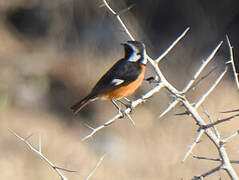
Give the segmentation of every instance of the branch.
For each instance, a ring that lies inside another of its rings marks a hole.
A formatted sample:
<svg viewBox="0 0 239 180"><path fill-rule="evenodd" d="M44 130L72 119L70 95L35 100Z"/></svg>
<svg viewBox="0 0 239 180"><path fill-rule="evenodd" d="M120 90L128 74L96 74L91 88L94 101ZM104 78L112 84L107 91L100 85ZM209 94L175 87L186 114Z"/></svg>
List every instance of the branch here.
<svg viewBox="0 0 239 180"><path fill-rule="evenodd" d="M229 47L230 55L230 61L229 61L232 65L233 72L237 88L239 91L239 85L238 74L236 70L234 59L233 50L233 48L231 44L228 36L226 35L227 42Z"/></svg>
<svg viewBox="0 0 239 180"><path fill-rule="evenodd" d="M219 166L218 166L215 168L214 168L207 172L199 176L195 176L192 180L201 180L210 175L218 171L222 168L220 164Z"/></svg>
<svg viewBox="0 0 239 180"><path fill-rule="evenodd" d="M221 143L220 139L209 129L205 129L205 132L208 137L214 144L217 149L222 160L222 166L224 170L225 170L232 180L239 180L239 179L236 173L231 164L228 156L226 151L224 147ZM207 124L205 122L198 113L195 107L192 106L185 97L181 99L184 105L191 114L192 116L199 126L203 126ZM211 171L210 174L214 172L216 171ZM221 170L221 167L220 168Z"/></svg>
<svg viewBox="0 0 239 180"><path fill-rule="evenodd" d="M89 180L96 170L100 165L102 162L106 154L104 154L99 160L94 168L93 170L92 168L92 170L88 175L86 178L86 180Z"/></svg>
<svg viewBox="0 0 239 180"><path fill-rule="evenodd" d="M162 87L163 89L163 85L164 84L160 83L148 92L143 95L142 97L136 100L131 103L131 107L129 108L126 108L123 112L123 114L128 114L130 113L132 109L131 108L134 108L143 103L149 98L161 90ZM103 124L95 128L89 128L92 130L91 133L83 138L82 141L84 141L88 139L94 135L99 131L108 126L114 123L122 117L122 113L118 113L112 118Z"/></svg>
<svg viewBox="0 0 239 180"><path fill-rule="evenodd" d="M144 95L143 94L142 98L133 101L130 109L128 108L123 111L123 114L128 115L131 111L131 108L132 108L134 108L140 104L144 103L146 99L147 99L152 96L156 93L160 91L164 86L164 83L160 82L159 84ZM103 124L95 128L90 128L92 129L91 133L82 139L83 141L88 139L98 132L99 131L108 126L114 123L122 117L122 113L118 113L112 118ZM105 5L110 12L114 15L115 15L120 24L123 28L128 36L129 36L131 40L135 40L134 38L129 31L122 20L121 21L120 15L115 12L106 1L107 0L103 0L104 5ZM179 40L183 38L188 31L189 29L188 27L172 44L163 54L165 54L164 55L160 57L164 57L169 53L169 49L171 50L179 41ZM146 55L149 60L149 61L154 68L157 74L160 78L161 80L164 79L165 79L163 75L159 69L157 65L157 62L155 61L147 55Z"/></svg>
<svg viewBox="0 0 239 180"><path fill-rule="evenodd" d="M221 41L212 52L205 61L203 61L202 65L200 67L196 72L193 77L187 84L184 89L180 92L180 94L184 94L189 91L192 87L196 80L205 68L209 63L215 56L216 52L217 53L223 42ZM180 100L176 98L159 116L159 118L163 117L165 115L170 111L177 105Z"/></svg>
<svg viewBox="0 0 239 180"><path fill-rule="evenodd" d="M232 138L238 135L239 134L239 130L238 130L234 132L230 135L222 139L221 140L222 143L226 143L228 141Z"/></svg>
<svg viewBox="0 0 239 180"><path fill-rule="evenodd" d="M204 107L205 106L202 106L204 111L203 111L205 115L206 113L207 118L209 119L210 123L214 123L211 117L207 111ZM220 138L220 134L215 125L214 124L213 128L215 135L216 133L217 138Z"/></svg>
<svg viewBox="0 0 239 180"><path fill-rule="evenodd" d="M67 178L62 174L60 170L62 170L68 172L78 172L76 171L71 170L56 166L45 156L43 155L41 151L41 147L40 138L39 139L38 145L38 149L37 149L30 144L30 142L28 142L28 140L31 136L26 137L28 138L24 138L18 135L18 134L11 130L9 130L10 132L20 140L26 144L30 149L32 151L36 154L42 159L51 167L56 171L56 173L60 176L61 180L67 180Z"/></svg>
<svg viewBox="0 0 239 180"><path fill-rule="evenodd" d="M186 160L189 155L189 153L190 155L193 149L199 141L202 135L204 134L205 130L204 129L200 129L200 130L197 136L193 142L194 143L190 146L189 147L189 148L185 155L184 156L183 160L181 161L184 162Z"/></svg>
<svg viewBox="0 0 239 180"><path fill-rule="evenodd" d="M210 158L206 157L198 156L193 155L194 158L201 160L207 160L212 161L221 162L223 161L219 158ZM237 160L230 160L231 163L235 164L239 164L239 161Z"/></svg>
<svg viewBox="0 0 239 180"><path fill-rule="evenodd" d="M155 61L158 63L164 58L168 55L169 52L173 49L176 44L178 44L178 43L186 34L190 29L190 27L187 27L183 33L171 44L165 52L158 57Z"/></svg>
<svg viewBox="0 0 239 180"><path fill-rule="evenodd" d="M205 100L216 87L222 79L226 73L227 71L227 66L225 69L217 79L214 83L209 89L199 100L195 105L195 108L198 108Z"/></svg>
<svg viewBox="0 0 239 180"><path fill-rule="evenodd" d="M174 90L176 90L172 85L168 83L163 75L160 70L158 66L158 62L154 60L149 56L146 53L146 56L149 61L153 67L157 75L160 77L161 81L162 81L167 84L167 88L169 88L173 91ZM116 17L120 24L123 28L128 36L129 36L131 40L135 40L135 39L129 31L128 29L120 17L110 6L107 2L108 1L104 0L103 1L104 4L113 15L116 16ZM188 27L185 31L176 41L177 42L188 32L189 28ZM168 52L163 54L166 54L162 57L165 57L169 52L170 51L165 51ZM173 43L172 47L175 47L173 46L177 43ZM171 47L170 49L172 49Z"/></svg>
<svg viewBox="0 0 239 180"><path fill-rule="evenodd" d="M128 11L137 5L135 4L133 4L128 7L124 9L119 11L117 14L119 16Z"/></svg>
<svg viewBox="0 0 239 180"><path fill-rule="evenodd" d="M201 97L194 107L187 99L184 94L191 87L195 81L195 77L196 75L196 79L202 71L209 62L210 60L198 70L195 75L193 79L185 86L184 91L179 91L171 84L167 80L164 76L159 68L158 64L161 59L166 56L171 49L170 49L164 53L160 59L160 57L155 60L153 60L150 56L146 54L147 59L152 66L156 74L160 80L160 85L157 85L155 88L158 88L157 92L163 87L167 89L170 93L176 97L176 99L170 107L175 107L178 102L181 101L187 110L191 115L198 125L201 127L206 125L205 121L201 117L198 112L197 109L204 101L215 88L222 79L227 71L227 67L225 70L218 78L205 94ZM200 177L204 177L217 171L224 168L231 179L235 180L239 179L236 173L232 167L226 151L219 138L215 135L211 129L208 128L204 130L209 139L211 140L217 149L220 156L222 160L222 165L219 166L200 176ZM103 2L110 12L115 15L120 24L123 28L128 36L129 36L132 41L134 38L129 31L123 22L120 17L109 5L105 0ZM220 47L222 43L221 41L208 59L212 58ZM116 115L114 118L108 121L110 124L116 121L120 116ZM98 130L96 127L92 132L87 138L93 136ZM189 29L186 29L182 36L183 37ZM146 100L142 98L138 100L143 102ZM99 127L99 130L106 127L104 125L101 127ZM128 113L130 109L126 109L124 112ZM165 112L168 112L172 108L166 108L170 109ZM150 92L154 90L154 87L153 89L148 92ZM155 93L151 93L152 96ZM174 46L174 42L172 46Z"/></svg>
<svg viewBox="0 0 239 180"><path fill-rule="evenodd" d="M216 52L217 53L223 42L224 41L221 41L212 52L205 61L204 60L202 64L196 73L194 75L192 79L193 80L190 80L182 91L183 94L187 92L192 86L197 78L198 78L201 73L209 63L215 56Z"/></svg>
<svg viewBox="0 0 239 180"><path fill-rule="evenodd" d="M234 109L236 110L231 110L219 112L222 113L229 113L238 112L239 110L239 109Z"/></svg>
<svg viewBox="0 0 239 180"><path fill-rule="evenodd" d="M178 104L179 100L177 97L171 104L170 102L170 105L157 117L160 118L161 118L169 112Z"/></svg>
<svg viewBox="0 0 239 180"><path fill-rule="evenodd" d="M202 129L208 129L206 128L216 127L214 126L224 122L229 121L233 118L226 118L224 119L218 120L215 122L205 125L201 126ZM217 132L218 134L218 131Z"/></svg>
<svg viewBox="0 0 239 180"><path fill-rule="evenodd" d="M217 120L216 122L212 122L211 124L204 125L199 128L201 128L205 129L213 127L216 128L215 125L217 125L224 122L232 120L234 118L239 116L239 114L237 114L226 118ZM215 133L217 134L218 138L220 138L219 132L215 129Z"/></svg>
<svg viewBox="0 0 239 180"><path fill-rule="evenodd" d="M215 161L218 162L218 161L221 162L222 160L218 158L211 158L199 156L193 155L193 159L194 158L201 160Z"/></svg>
<svg viewBox="0 0 239 180"><path fill-rule="evenodd" d="M114 11L107 2L106 0L103 0L103 3L111 13L115 16L116 16L117 19L123 28L125 32L130 38L131 40L135 40L133 36L131 34L126 26L120 17L121 13L119 13L119 14Z"/></svg>
<svg viewBox="0 0 239 180"><path fill-rule="evenodd" d="M187 91L188 92L191 90L195 89L200 83L202 81L205 79L213 72L218 68L216 67L214 67L214 68L210 70L207 74L201 77L198 81L194 83L194 85L190 87Z"/></svg>
<svg viewBox="0 0 239 180"><path fill-rule="evenodd" d="M222 79L226 73L227 71L227 66L225 69L214 83L205 94L203 94L201 98L199 100L194 106L196 108L198 108L212 92L216 87ZM176 106L180 99L176 99L173 103L171 103L169 107L163 112L163 116L164 115L168 112L174 107ZM191 114L188 111L187 112L176 114L177 115L184 115ZM158 116L161 117L162 117L162 115ZM171 93L173 93L172 91ZM182 95L181 97L183 97Z"/></svg>

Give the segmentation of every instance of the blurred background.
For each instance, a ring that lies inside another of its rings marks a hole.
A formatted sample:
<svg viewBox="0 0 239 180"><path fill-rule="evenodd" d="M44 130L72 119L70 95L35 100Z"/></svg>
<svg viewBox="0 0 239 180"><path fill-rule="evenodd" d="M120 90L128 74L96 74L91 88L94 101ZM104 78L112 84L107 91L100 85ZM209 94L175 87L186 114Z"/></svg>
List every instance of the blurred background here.
<svg viewBox="0 0 239 180"><path fill-rule="evenodd" d="M31 0L0 0L0 147L0 158L1 178L7 180L17 179L21 180L32 179L60 179L51 169L8 131L10 129L25 137L33 135L30 141L36 145L37 139L41 136L43 153L58 166L79 171L75 173L65 173L69 179L83 179L94 167L101 156L106 152L106 157L91 179L165 179L188 179L205 172L219 164L219 163L193 159L191 156L185 163L181 163L182 158L197 134L197 127L192 119L186 116L175 116L176 113L184 112L184 108L179 105L162 119L156 118L174 98L164 90L133 111L132 117L136 123L135 129L127 119L123 119L98 133L95 137L85 142L80 140L91 131L85 124L95 127L110 119L117 111L109 101L98 101L89 105L76 116L71 113L69 107L88 93L99 78L114 62L122 57L124 51L119 44L129 39L114 17L102 5L101 0ZM239 5L237 0L218 1L214 0L196 0L192 1L184 0L147 0L113 0L109 2L115 10L119 11L133 4L137 5L123 14L122 18L125 22L136 39L144 42L150 55L155 58L161 54L187 27L191 27L190 32L160 64L160 67L167 78L179 89L183 87L200 65L221 40L225 41L216 58L205 71L204 75L213 68L218 68L193 91L188 94L189 99L194 103L206 91L224 68L224 64L229 58L229 51L224 36L228 34L234 47L236 64L239 56ZM214 120L228 116L218 113L225 110L238 109L238 94L230 68L227 75L204 105ZM200 144L192 151L196 155L218 158L218 154L213 145L203 136ZM238 118L218 126L222 136L227 136L239 127ZM239 141L237 136L226 145L231 159L238 160ZM156 85L144 82L141 88L129 99L135 99ZM230 179L223 170L212 175L207 179ZM154 75L152 68L148 64L147 69L147 77ZM239 175L238 164L235 168Z"/></svg>

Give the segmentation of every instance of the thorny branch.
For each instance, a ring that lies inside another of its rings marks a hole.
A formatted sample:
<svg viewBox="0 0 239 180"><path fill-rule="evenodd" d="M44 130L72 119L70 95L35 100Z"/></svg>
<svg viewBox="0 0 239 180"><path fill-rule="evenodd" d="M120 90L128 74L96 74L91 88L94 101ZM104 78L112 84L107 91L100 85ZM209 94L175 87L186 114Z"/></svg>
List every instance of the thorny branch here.
<svg viewBox="0 0 239 180"><path fill-rule="evenodd" d="M186 94L186 92L190 91L190 90L193 86L195 82L202 72L204 70L211 60L213 60L213 59L221 46L223 42L221 41L208 57L205 61L204 60L202 64L199 68L197 72L196 71L192 79L188 82L184 88L180 93L182 94ZM178 98L177 98L159 115L159 118L163 117L165 115L170 111L178 104L179 100Z"/></svg>
<svg viewBox="0 0 239 180"><path fill-rule="evenodd" d="M56 170L56 173L60 176L61 180L67 180L67 178L62 174L61 169L62 171L71 172L78 172L76 171L70 170L60 167L54 165L46 156L42 154L41 149L41 144L40 139L39 137L38 145L38 149L37 149L31 145L29 141L27 140L33 135L31 135L26 138L24 138L18 135L18 134L11 130L9 130L12 134L16 136L16 137L27 145L30 149L32 151L35 153L42 159L51 167L52 167L55 172Z"/></svg>
<svg viewBox="0 0 239 180"><path fill-rule="evenodd" d="M202 180L206 177L222 169L222 166L220 165L218 166L217 167L212 169L205 173L199 176L195 176L192 180Z"/></svg>
<svg viewBox="0 0 239 180"><path fill-rule="evenodd" d="M172 49L185 35L189 29L188 27L172 44L163 54L154 60L150 56L146 55L156 74L159 77L160 81L156 86L140 98L132 102L132 108L134 108L145 101L146 99L159 92L162 88L166 88L173 96L174 94L175 99L163 113L158 117L161 117L166 114L178 104L178 102L182 102L187 111L195 121L199 127L203 127L207 126L206 122L203 119L198 112L198 108L213 91L220 82L221 82L227 71L227 68L221 73L217 79L207 91L201 97L193 106L185 96L188 91L192 87L196 80L204 69L214 57L219 49L223 42L221 41L215 49L203 63L193 77L191 81L188 82L183 90L181 91L175 88L164 76L159 68L158 64ZM222 169L226 171L230 178L234 180L239 180L238 176L232 166L224 146L223 145L225 142L222 143L222 140L218 134L217 135L209 128L204 129L200 129L199 133L194 142L189 149L184 158L185 160L199 140L204 132L213 143L217 149L221 160L221 164L217 167L207 172L199 177L202 178ZM118 13L118 14L114 11L106 0L103 0L103 3L108 10L115 16L124 30L131 40L135 40L124 23L121 18L122 13ZM90 134L82 139L85 140L91 137L100 130L117 121L123 114L117 114L111 119L102 125L96 128L93 128ZM231 63L233 60L232 47L230 43L229 38L227 38L228 44L230 49L231 59ZM127 114L130 113L130 109L128 108L123 111ZM216 125L216 123L212 125L212 127ZM194 178L198 179L198 177Z"/></svg>
<svg viewBox="0 0 239 180"><path fill-rule="evenodd" d="M232 64L232 67L233 71L235 80L237 87L238 91L239 89L239 81L238 76L239 74L237 72L234 60L233 49L233 48L230 41L228 36L226 35L227 42L229 47L230 55L230 60L231 61L227 62Z"/></svg>
<svg viewBox="0 0 239 180"><path fill-rule="evenodd" d="M142 97L132 102L131 106L130 108L126 108L123 112L125 114L129 114L131 112L131 108L134 108L143 103L149 98L161 90L162 87L163 89L163 85L164 84L160 83L148 92L143 95L142 96ZM97 132L110 125L113 123L114 123L122 117L122 115L123 114L119 113L112 118L103 124L95 128L89 128L92 130L91 133L83 138L82 141L84 141L88 139L97 133Z"/></svg>
<svg viewBox="0 0 239 180"><path fill-rule="evenodd" d="M168 48L165 52L155 59L152 59L149 55L145 55L152 66L157 76L160 80L153 88L146 93L140 98L132 102L131 108L127 108L122 112L128 116L132 109L143 103L149 98L160 91L162 88L166 88L176 99L161 113L159 117L161 117L165 115L171 110L180 102L182 103L189 115L193 118L200 129L192 145L190 146L183 159L184 162L195 147L203 134L207 135L207 136L215 146L218 152L220 158L217 159L220 165L214 168L199 176L196 176L192 179L201 179L214 173L222 169L226 171L229 176L232 180L239 180L238 176L230 163L236 163L239 161L233 161L229 160L224 144L229 140L235 136L239 134L239 130L224 138L221 138L219 132L216 133L211 130L211 126L215 129L215 125L230 120L238 115L235 115L225 119L219 120L215 122L211 122L208 126L205 121L200 115L198 111L198 108L213 91L220 82L221 82L227 71L227 68L220 74L216 80L211 86L201 97L197 102L193 104L189 102L186 96L187 92L193 87L195 86L195 81L198 79L202 72L215 56L221 46L223 42L221 41L208 57L202 64L194 75L192 79L186 84L182 91L176 88L165 78L158 65L160 61L166 57L178 43L186 34L190 30L189 26ZM26 138L21 137L13 131L10 130L10 132L27 145L30 149L32 151L42 158L49 166L53 168L62 180L67 180L67 178L63 175L61 171L72 172L77 172L56 166L47 158L42 154L41 149L41 140L39 136L38 149L32 146L28 140L31 136L31 135ZM119 22L122 27L131 40L135 40L125 24L122 20L120 16L125 12L132 8L133 5L125 9L118 12L118 13L114 11L106 0L102 0L104 5L109 11L113 15L114 15ZM89 134L81 140L85 140L91 137L104 128L114 123L122 117L122 113L117 113L114 117L107 121L102 125L95 128L89 128L93 131ZM237 87L239 90L238 74L236 71L233 54L233 48L227 35L227 40L230 52L230 60L231 61L227 62L232 64L232 66ZM85 179L89 179L102 162L105 156L102 156L98 162L95 167L88 175ZM213 160L208 158L206 159Z"/></svg>
<svg viewBox="0 0 239 180"><path fill-rule="evenodd" d="M205 110L204 106L202 106L204 114L206 114L207 117L211 124L215 123L214 122L213 120L206 109ZM218 131L216 126L215 125L211 126L213 127L214 132L218 139L219 137L220 139L220 135L219 131Z"/></svg>
<svg viewBox="0 0 239 180"><path fill-rule="evenodd" d="M198 134L193 142L193 144L189 146L188 150L184 156L183 160L181 161L184 162L191 153L193 149L197 144L198 142L199 144L199 141L202 135L204 134L205 130L204 129L200 129L199 133Z"/></svg>
<svg viewBox="0 0 239 180"><path fill-rule="evenodd" d="M223 161L219 158L211 158L199 156L193 155L193 159L194 158L202 160L214 161L218 161L216 162L220 161L219 162ZM231 160L230 162L234 164L239 164L239 161L237 160Z"/></svg>
<svg viewBox="0 0 239 180"><path fill-rule="evenodd" d="M70 172L76 172L78 171L71 170L61 167L54 165L46 156L42 154L41 147L41 139L39 135L38 144L38 148L33 147L29 141L28 141L32 135L32 134L29 136L25 138L22 137L15 132L11 130L9 130L10 132L20 140L26 144L30 149L30 150L36 154L52 168L58 174L61 179L62 180L68 180L62 173L61 171ZM102 162L105 156L105 153L99 160L94 168L94 170L93 168L85 179L88 180L92 177L94 173L100 165Z"/></svg>
<svg viewBox="0 0 239 180"><path fill-rule="evenodd" d="M156 61L152 59L147 55L147 57L152 65L156 70L158 76L160 74L161 79L164 78L164 77L160 70L159 69L157 64L169 53L172 49L186 34L189 30L189 28L186 28L186 29L170 46L162 55L155 59L158 61ZM144 103L145 101L156 93L160 91L165 85L164 83L160 82L158 84L148 92L146 93L140 98L132 102L131 107L132 108L134 108L140 104ZM121 115L123 114L119 113L114 116L114 117L107 121L103 124L95 128L91 128L91 130L92 130L90 134L86 136L82 139L83 141L88 139L94 135L99 131L113 123L120 119L123 116ZM116 13L110 6L106 0L103 0L104 6L114 15L115 15L120 24L123 28L124 30L131 40L135 40L135 39L131 34L126 26L123 21L122 22L120 15L123 13ZM126 108L123 112L124 114L128 114L132 111L131 110L130 108Z"/></svg>
<svg viewBox="0 0 239 180"><path fill-rule="evenodd" d="M105 153L99 160L94 168L93 170L92 168L92 170L88 175L85 180L89 180L92 176L98 167L99 167L103 160L105 156Z"/></svg>

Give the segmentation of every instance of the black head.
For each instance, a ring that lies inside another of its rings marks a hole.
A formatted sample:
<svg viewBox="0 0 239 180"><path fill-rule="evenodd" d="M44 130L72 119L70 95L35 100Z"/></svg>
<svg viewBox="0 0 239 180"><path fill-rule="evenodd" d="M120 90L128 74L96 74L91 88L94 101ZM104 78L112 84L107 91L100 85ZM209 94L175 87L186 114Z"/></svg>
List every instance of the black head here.
<svg viewBox="0 0 239 180"><path fill-rule="evenodd" d="M137 62L143 64L147 64L147 58L145 56L146 52L145 51L145 46L142 42L136 41L126 41L128 42L121 44L124 46L125 56L126 59L131 62Z"/></svg>

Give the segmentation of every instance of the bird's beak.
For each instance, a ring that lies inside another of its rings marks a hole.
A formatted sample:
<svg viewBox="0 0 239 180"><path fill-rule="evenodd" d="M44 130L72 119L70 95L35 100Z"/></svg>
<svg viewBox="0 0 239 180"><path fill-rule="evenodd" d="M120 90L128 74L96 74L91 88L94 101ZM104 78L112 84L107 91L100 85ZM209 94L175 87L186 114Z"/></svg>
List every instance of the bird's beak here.
<svg viewBox="0 0 239 180"><path fill-rule="evenodd" d="M123 43L120 43L120 45L125 46L127 44Z"/></svg>

